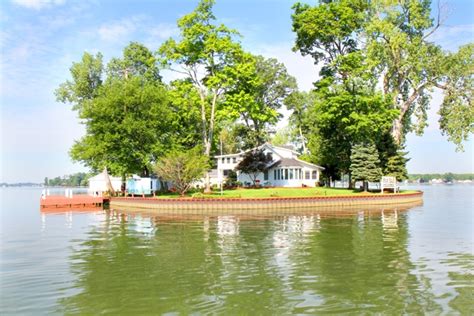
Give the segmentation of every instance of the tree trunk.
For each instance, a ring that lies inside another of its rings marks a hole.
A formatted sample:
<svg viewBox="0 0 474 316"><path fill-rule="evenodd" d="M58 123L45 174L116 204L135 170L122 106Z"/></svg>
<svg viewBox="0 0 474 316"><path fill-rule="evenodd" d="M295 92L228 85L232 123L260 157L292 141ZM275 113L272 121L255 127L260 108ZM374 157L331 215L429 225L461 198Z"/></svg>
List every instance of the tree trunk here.
<svg viewBox="0 0 474 316"><path fill-rule="evenodd" d="M367 192L368 190L368 181L364 180L363 183L363 188L364 192Z"/></svg>
<svg viewBox="0 0 474 316"><path fill-rule="evenodd" d="M393 138L393 139L397 145L400 145L402 136L402 119L403 117L401 116L393 121L392 125L391 134Z"/></svg>
<svg viewBox="0 0 474 316"><path fill-rule="evenodd" d="M303 135L301 127L299 127L299 132L303 148L303 154L307 155L305 154L307 154L307 150L305 142L305 139Z"/></svg>
<svg viewBox="0 0 474 316"><path fill-rule="evenodd" d="M210 179L209 172L207 172L206 175L205 182L205 186L204 193L207 194L213 193L212 192L210 183Z"/></svg>
<svg viewBox="0 0 474 316"><path fill-rule="evenodd" d="M126 175L124 174L123 173L122 177L121 181L122 179L121 190L122 196L125 196L126 188Z"/></svg>
<svg viewBox="0 0 474 316"><path fill-rule="evenodd" d="M160 189L159 191L163 193L164 193L168 191L167 183L165 180L164 182L162 178L159 178L160 185Z"/></svg>

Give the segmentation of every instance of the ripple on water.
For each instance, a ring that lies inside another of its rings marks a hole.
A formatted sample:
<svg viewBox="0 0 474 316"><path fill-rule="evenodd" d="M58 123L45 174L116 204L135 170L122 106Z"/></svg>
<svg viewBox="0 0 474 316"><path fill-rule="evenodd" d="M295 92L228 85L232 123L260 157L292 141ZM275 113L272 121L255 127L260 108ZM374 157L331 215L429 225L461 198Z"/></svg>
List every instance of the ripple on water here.
<svg viewBox="0 0 474 316"><path fill-rule="evenodd" d="M343 217L309 212L272 217L254 216L196 216L191 220L147 216L135 213L106 212L94 214L45 215L41 222L38 218L23 232L2 233L1 261L1 309L3 313L32 314L159 314L163 313L186 314L322 314L326 313L367 314L405 313L410 314L472 314L473 255L469 253L472 243L459 230L464 222L451 213L453 224L442 222L443 230L437 231L435 225L440 222L437 214L447 209L438 198L439 210L428 202L413 213L392 210L346 213ZM442 236L443 242L436 243L434 238L451 228L456 231Z"/></svg>

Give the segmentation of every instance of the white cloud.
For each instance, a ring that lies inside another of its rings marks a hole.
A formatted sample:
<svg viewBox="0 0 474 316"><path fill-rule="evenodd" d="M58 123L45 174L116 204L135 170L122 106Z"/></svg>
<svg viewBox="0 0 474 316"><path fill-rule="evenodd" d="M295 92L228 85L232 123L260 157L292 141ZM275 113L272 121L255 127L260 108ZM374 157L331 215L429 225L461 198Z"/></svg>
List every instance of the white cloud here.
<svg viewBox="0 0 474 316"><path fill-rule="evenodd" d="M462 25L443 25L430 36L428 40L432 41L440 45L445 49L452 51L458 50L458 47L471 42L474 37L474 24L464 24Z"/></svg>
<svg viewBox="0 0 474 316"><path fill-rule="evenodd" d="M11 1L15 4L29 9L40 10L44 8L56 5L61 5L65 3L65 0L13 0Z"/></svg>
<svg viewBox="0 0 474 316"><path fill-rule="evenodd" d="M175 36L179 34L179 29L173 24L165 23L161 23L156 26L149 29L149 33L152 38L160 40L165 40L171 37Z"/></svg>
<svg viewBox="0 0 474 316"><path fill-rule="evenodd" d="M136 30L136 23L132 20L124 20L119 22L108 24L103 25L99 28L98 33L101 39L106 41L113 42L120 41L127 37Z"/></svg>

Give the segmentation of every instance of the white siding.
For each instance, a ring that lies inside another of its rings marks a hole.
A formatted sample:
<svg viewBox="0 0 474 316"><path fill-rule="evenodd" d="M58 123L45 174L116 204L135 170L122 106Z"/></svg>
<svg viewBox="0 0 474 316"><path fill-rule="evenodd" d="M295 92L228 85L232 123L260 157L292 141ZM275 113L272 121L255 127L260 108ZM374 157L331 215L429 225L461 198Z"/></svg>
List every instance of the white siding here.
<svg viewBox="0 0 474 316"><path fill-rule="evenodd" d="M106 192L107 188L106 183L104 179L92 178L90 179L89 180L89 191L94 192ZM116 191L120 191L121 189L121 185L122 183L121 178L117 177L110 177L113 189Z"/></svg>

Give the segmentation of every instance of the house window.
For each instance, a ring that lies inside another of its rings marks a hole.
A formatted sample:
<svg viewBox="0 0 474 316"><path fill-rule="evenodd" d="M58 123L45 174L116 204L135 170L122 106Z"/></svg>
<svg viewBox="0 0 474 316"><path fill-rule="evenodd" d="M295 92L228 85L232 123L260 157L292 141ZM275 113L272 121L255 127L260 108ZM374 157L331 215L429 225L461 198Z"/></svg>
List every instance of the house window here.
<svg viewBox="0 0 474 316"><path fill-rule="evenodd" d="M314 170L312 172L312 179L317 179L317 172L318 171Z"/></svg>
<svg viewBox="0 0 474 316"><path fill-rule="evenodd" d="M222 158L221 162L224 163L225 163L225 158Z"/></svg>
<svg viewBox="0 0 474 316"><path fill-rule="evenodd" d="M230 161L230 157L227 158L227 163L230 164L231 160Z"/></svg>
<svg viewBox="0 0 474 316"><path fill-rule="evenodd" d="M292 180L294 176L294 169L290 169L289 172L289 179Z"/></svg>
<svg viewBox="0 0 474 316"><path fill-rule="evenodd" d="M277 172L276 168L274 171L274 178L273 176L274 180L276 180Z"/></svg>
<svg viewBox="0 0 474 316"><path fill-rule="evenodd" d="M310 179L310 171L305 171L305 179Z"/></svg>
<svg viewBox="0 0 474 316"><path fill-rule="evenodd" d="M229 169L225 169L224 171L223 169L223 174L224 176L228 176L230 171L232 170Z"/></svg>
<svg viewBox="0 0 474 316"><path fill-rule="evenodd" d="M232 160L234 164L235 163L237 162L237 158L235 157L234 156Z"/></svg>
<svg viewBox="0 0 474 316"><path fill-rule="evenodd" d="M265 170L264 173L264 181L267 181L268 179L268 170Z"/></svg>
<svg viewBox="0 0 474 316"><path fill-rule="evenodd" d="M288 169L284 169L285 171L285 180L288 180Z"/></svg>

